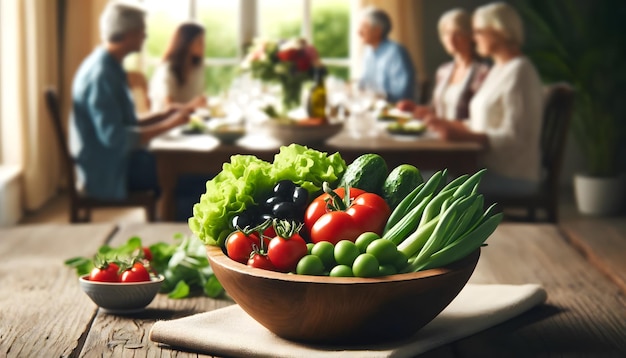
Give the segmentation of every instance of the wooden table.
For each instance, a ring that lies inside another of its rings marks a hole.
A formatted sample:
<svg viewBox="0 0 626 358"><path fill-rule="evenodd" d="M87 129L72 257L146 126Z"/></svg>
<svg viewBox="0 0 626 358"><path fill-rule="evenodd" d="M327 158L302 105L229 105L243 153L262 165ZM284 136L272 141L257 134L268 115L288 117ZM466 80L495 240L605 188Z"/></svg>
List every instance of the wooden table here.
<svg viewBox="0 0 626 358"><path fill-rule="evenodd" d="M172 350L149 341L148 333L155 320L177 318L230 305L232 301L197 297L173 301L159 294L145 312L127 317L109 315L101 312L80 289L73 271L63 266L63 260L71 256L92 254L103 243L119 244L137 234L147 243L170 240L175 233L189 233L185 224L140 224L118 228L113 225L85 225L26 226L0 230L0 357L48 357L59 356L82 357L162 356L195 357L200 355ZM538 357L575 356L626 357L626 319L625 292L568 242L557 227L550 225L502 224L489 240L470 282L514 284L539 283L549 292L547 303L500 325L427 353L423 357ZM624 265L615 267L624 278ZM595 260L603 260L601 251L597 251Z"/></svg>
<svg viewBox="0 0 626 358"><path fill-rule="evenodd" d="M153 140L149 149L156 155L159 183L162 190L162 196L159 205L159 217L165 221L173 221L175 217L174 194L178 177L185 174L198 174L213 175L221 171L223 163L228 162L233 154L249 154L271 162L278 151L280 144L259 136L254 136L241 139L235 144L223 144L209 135L197 135L172 137L167 134ZM331 153L339 152L348 164L364 153L379 153L391 168L403 163L412 164L421 169L439 170L445 168L456 174L470 173L478 170L478 157L482 149L479 144L468 142L448 142L433 137L429 137L412 140L398 140L383 134L373 138L352 138L346 133L342 132L325 142L308 146L324 152Z"/></svg>

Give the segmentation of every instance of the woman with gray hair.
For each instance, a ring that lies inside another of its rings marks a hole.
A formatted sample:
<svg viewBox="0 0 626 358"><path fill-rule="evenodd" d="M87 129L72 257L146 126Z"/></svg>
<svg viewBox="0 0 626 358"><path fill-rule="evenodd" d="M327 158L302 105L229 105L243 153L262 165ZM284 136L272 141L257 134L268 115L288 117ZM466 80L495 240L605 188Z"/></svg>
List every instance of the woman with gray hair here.
<svg viewBox="0 0 626 358"><path fill-rule="evenodd" d="M152 155L143 148L154 137L176 126L185 124L188 120L192 108L182 108L178 110L154 114L139 121L136 115L125 72L122 66L123 59L129 54L140 50L145 39L145 10L127 3L111 1L107 5L100 19L100 28L103 44L94 50L81 64L74 78L72 89L72 112L70 122L70 138L71 150L77 164L79 185L87 196L102 199L124 199L130 191L158 190L155 161Z"/></svg>
<svg viewBox="0 0 626 358"><path fill-rule="evenodd" d="M363 41L367 45L364 58L364 71L360 81L361 85L380 93L386 95L388 101L395 102L406 99L413 99L415 95L415 83L417 79L410 55L404 47L388 38L392 28L391 20L387 13L380 9L373 7L369 7L364 10L358 32Z"/></svg>
<svg viewBox="0 0 626 358"><path fill-rule="evenodd" d="M543 107L542 84L536 69L528 58L521 51L523 40L523 25L520 17L514 7L502 2L497 2L480 7L475 10L473 17L474 38L477 51L480 55L491 58L494 64L480 89L469 104L470 119L465 122L453 122L433 116L426 119L430 128L438 132L444 139L456 141L473 141L482 144L486 149L481 159L482 163L489 171L482 181L485 194L497 194L511 192L530 194L536 190L541 176L539 144Z"/></svg>
<svg viewBox="0 0 626 358"><path fill-rule="evenodd" d="M433 115L452 120L466 120L469 116L469 105L470 101L481 85L489 70L489 66L483 62L479 61L475 53L474 44L472 37L471 16L464 9L456 8L444 13L439 19L438 28L441 42L447 53L452 56L453 60L443 64L437 69L434 92L430 105L416 105L411 101L403 101L398 104L398 108L407 111L412 111L417 118L423 118L428 115Z"/></svg>

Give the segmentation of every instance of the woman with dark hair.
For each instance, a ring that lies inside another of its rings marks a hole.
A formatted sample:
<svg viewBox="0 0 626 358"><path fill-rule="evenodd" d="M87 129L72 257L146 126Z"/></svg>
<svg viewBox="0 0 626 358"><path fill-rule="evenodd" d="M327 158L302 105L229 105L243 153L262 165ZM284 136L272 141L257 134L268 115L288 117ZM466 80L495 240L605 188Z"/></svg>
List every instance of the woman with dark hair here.
<svg viewBox="0 0 626 358"><path fill-rule="evenodd" d="M204 63L205 31L203 26L195 23L184 23L179 26L173 36L160 64L155 70L150 82L150 98L152 111L160 111L170 107L176 107L183 103L195 107L206 106L206 99L203 94L204 90Z"/></svg>

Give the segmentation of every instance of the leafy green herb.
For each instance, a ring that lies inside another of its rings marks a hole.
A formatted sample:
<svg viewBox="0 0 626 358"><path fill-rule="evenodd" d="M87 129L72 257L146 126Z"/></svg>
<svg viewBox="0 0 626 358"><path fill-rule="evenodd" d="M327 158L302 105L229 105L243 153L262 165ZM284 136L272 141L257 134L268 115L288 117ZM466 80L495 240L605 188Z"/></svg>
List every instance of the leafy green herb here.
<svg viewBox="0 0 626 358"><path fill-rule="evenodd" d="M207 258L204 244L194 235L187 236L176 234L173 243L159 242L149 246L152 257L150 268L165 277L161 290L171 298L177 299L188 297L193 291L201 291L209 297L220 297L224 291L220 283L214 275ZM74 257L65 261L66 265L75 269L79 276L87 274L94 268L96 261L130 262L138 258L143 258L143 245L140 237L132 237L125 243L117 247L106 245L101 246L92 258L82 257Z"/></svg>

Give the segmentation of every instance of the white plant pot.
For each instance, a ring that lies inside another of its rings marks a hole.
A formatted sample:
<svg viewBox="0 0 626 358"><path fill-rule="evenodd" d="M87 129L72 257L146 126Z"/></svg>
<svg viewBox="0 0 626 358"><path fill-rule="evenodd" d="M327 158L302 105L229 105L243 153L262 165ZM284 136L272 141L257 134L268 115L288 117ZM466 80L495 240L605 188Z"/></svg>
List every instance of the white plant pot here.
<svg viewBox="0 0 626 358"><path fill-rule="evenodd" d="M577 205L580 212L584 214L601 216L614 214L619 212L623 206L625 199L625 182L623 176L612 177L606 178L585 176L577 173L574 177L574 186Z"/></svg>

